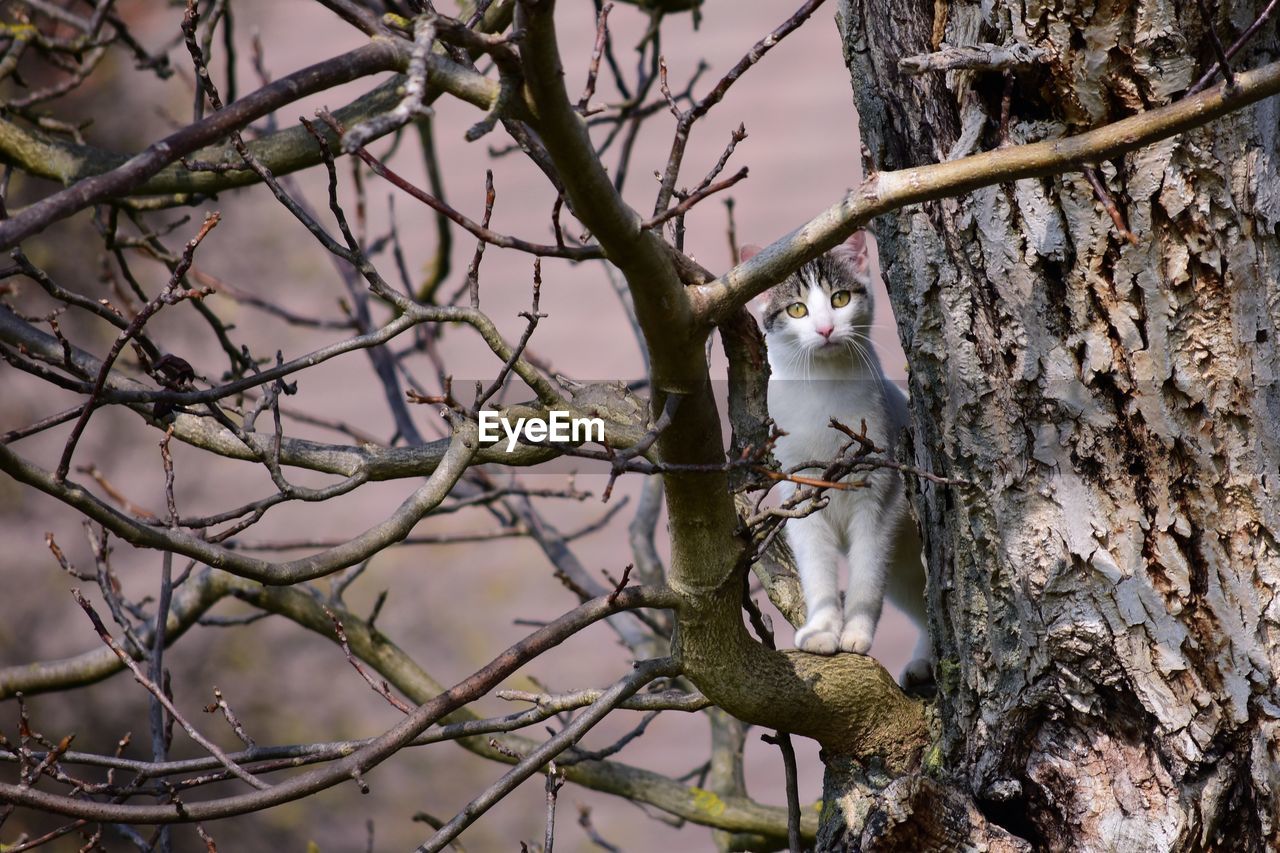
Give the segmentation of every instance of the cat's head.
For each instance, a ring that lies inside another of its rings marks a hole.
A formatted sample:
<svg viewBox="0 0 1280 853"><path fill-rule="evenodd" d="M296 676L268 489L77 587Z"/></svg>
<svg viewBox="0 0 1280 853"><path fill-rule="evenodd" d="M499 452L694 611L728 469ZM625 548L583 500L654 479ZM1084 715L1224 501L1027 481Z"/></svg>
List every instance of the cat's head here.
<svg viewBox="0 0 1280 853"><path fill-rule="evenodd" d="M761 319L769 346L814 358L848 357L856 342L868 337L873 316L870 265L864 232L858 232L847 241L824 255L807 263L781 283L762 295ZM744 261L759 250L747 245L742 252Z"/></svg>

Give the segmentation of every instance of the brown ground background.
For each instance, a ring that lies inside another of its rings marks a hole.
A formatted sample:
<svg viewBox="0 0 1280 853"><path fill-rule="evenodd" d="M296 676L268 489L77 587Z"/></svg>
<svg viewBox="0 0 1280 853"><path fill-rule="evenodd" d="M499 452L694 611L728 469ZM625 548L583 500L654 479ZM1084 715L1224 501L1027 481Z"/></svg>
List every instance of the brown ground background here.
<svg viewBox="0 0 1280 853"><path fill-rule="evenodd" d="M713 164L739 121L749 133L730 166L750 165L751 178L733 189L740 241L767 243L814 215L858 181L859 142L838 38L829 6L767 56L694 131L683 175L692 184ZM525 632L513 619L552 617L573 604L534 545L511 539L475 547L402 548L380 556L347 597L356 611L369 607L380 589L392 590L379 626L443 683L461 678ZM363 685L332 644L271 618L243 629L196 629L168 654L178 702L227 748L236 745L224 726L198 712L217 684L261 744L367 736L381 732L397 714ZM364 849L366 819L375 820L377 850L409 849L427 836L410 815L422 809L445 819L504 770L445 745L403 753L373 773L369 798L344 785L307 801L208 828L224 850L303 851L312 839L325 851ZM42 541L50 530L78 566L92 566L79 519L64 506L3 480L0 491L0 666L79 653L97 642ZM237 286L309 315L337 317L342 285L324 253L266 192L256 188L207 203L225 217L197 257L197 266ZM543 321L531 347L566 375L584 380L640 376L640 353L599 265L544 264ZM489 156L508 141L501 131L470 145L462 134L479 116L473 108L445 99L437 105L438 145L450 202L477 219L482 208L484 168L493 167L498 194L494 228L538 240L548 240L552 192L526 160ZM82 95L75 110L96 117L87 140L119 151L137 151L191 111L189 81L158 82L136 73L117 54L110 86ZM699 33L684 15L667 20L664 49L674 87L682 87L701 56L712 66L696 91L701 95L757 39L795 10L793 2L707 1ZM133 731L139 757L147 737L145 696L128 678L118 677L102 685L31 700L36 727L55 738L74 730L79 748L109 750L123 731ZM237 3L238 31L260 30L270 71L278 76L361 43L359 34L309 0ZM575 823L577 803L590 806L599 833L623 850L712 850L709 832L700 827L673 828L616 798L568 786L562 793L557 850L594 850ZM120 411L99 411L77 453L76 464L95 463L137 503L159 510L164 505L157 433ZM347 420L376 435L390 435L390 420L363 353L352 353L302 375L296 408ZM251 538L351 535L383 518L416 484L373 484L329 505L277 508ZM177 499L183 513L211 512L273 491L261 471L177 448ZM624 671L626 651L602 627L575 638L527 670L555 690L606 684ZM618 759L666 773L681 775L705 759L707 733L702 718L667 713ZM469 851L518 850L520 840L540 843L544 819L541 778L527 783L461 838ZM84 215L26 244L28 254L70 288L98 293L94 237ZM528 299L530 259L490 248L482 272L483 305L507 334L518 336ZM289 358L334 339L337 332L302 332L216 296L212 305L261 356L279 346ZM75 402L0 366L0 431L23 425ZM667 114L650 122L637 144L625 196L640 210L650 210L674 122ZM557 16L571 93L582 85L595 24L589 2L562 2ZM712 199L689 215L687 250L714 271L729 266L724 206ZM149 327L158 339L198 366L223 363L206 328L175 310ZM434 252L434 233L426 209L400 194L395 208L411 271L418 274ZM780 757L753 733L746 748L750 794L765 803L784 803ZM624 539L629 508L611 526L575 544L584 565L617 571L630 559ZM445 357L456 376L488 377L497 365L474 337L460 331L446 336ZM182 10L135 2L120 4L149 46L176 36ZM114 565L132 595L155 587L160 556L118 545ZM905 620L890 611L882 623L874 653L894 672L904 664L915 638ZM627 68L645 20L631 6L619 5L610 19ZM889 375L901 377L903 363L882 293L876 342ZM17 444L19 452L52 469L67 432L64 428ZM323 105L338 107L370 87L367 81L308 100L279 114L285 124ZM801 797L812 804L821 793L816 744L800 741ZM546 508L562 529L583 523L603 511L598 500ZM489 524L480 512L425 520L418 532L450 532ZM370 178L370 234L385 233L389 187ZM589 748L607 744L639 719L620 712L587 739ZM111 337L101 326L71 325L76 343L105 354ZM474 243L458 233L450 291L460 280ZM426 186L409 137L396 168ZM321 177L314 172L299 177L313 205L325 204ZM14 736L18 712L12 702L0 705L0 731ZM565 474L520 473L529 484L555 485ZM45 825L17 817L0 834L10 842L22 826ZM474 706L481 713L508 713L510 706L491 699ZM52 188L18 183L14 191L27 199ZM195 834L180 829L177 850L195 849ZM240 57L242 92L253 86L246 57ZM170 240L174 246L193 233L198 214ZM157 268L144 268L152 291L164 281ZM324 432L294 426L293 435L333 439ZM613 498L636 492L635 477L623 481ZM599 491L602 478L588 475L577 483ZM76 115L69 104L53 108L62 118ZM179 733L178 754L192 751ZM420 427L439 429L421 412Z"/></svg>

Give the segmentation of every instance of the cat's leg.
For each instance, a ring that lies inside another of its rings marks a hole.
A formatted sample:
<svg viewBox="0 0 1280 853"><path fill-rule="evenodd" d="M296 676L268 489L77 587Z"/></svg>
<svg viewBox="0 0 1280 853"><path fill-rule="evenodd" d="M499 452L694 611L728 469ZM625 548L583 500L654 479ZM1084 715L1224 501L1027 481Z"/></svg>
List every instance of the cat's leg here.
<svg viewBox="0 0 1280 853"><path fill-rule="evenodd" d="M850 544L847 556L849 567L849 581L844 601L843 626L839 646L842 651L866 654L870 649L882 610L886 584L889 536L882 523L879 505L876 500L860 500L853 508L849 529Z"/></svg>
<svg viewBox="0 0 1280 853"><path fill-rule="evenodd" d="M911 585L916 587L911 595L903 596L900 601L898 596L890 596L903 610L920 632L911 660L904 669L900 678L901 685L908 690L923 689L934 683L935 659L925 607L923 584L923 557L919 560L895 565L892 570L896 574L900 572L911 577L917 577L921 580Z"/></svg>
<svg viewBox="0 0 1280 853"><path fill-rule="evenodd" d="M900 678L900 684L907 691L922 690L935 683L934 667L935 663L927 626L921 629L921 635L917 643L911 660L904 669Z"/></svg>
<svg viewBox="0 0 1280 853"><path fill-rule="evenodd" d="M828 655L838 652L842 624L841 607L837 582L839 549L836 536L820 513L789 520L785 529L788 543L794 553L806 606L807 618L805 623L796 633L795 641L798 648L812 653Z"/></svg>
<svg viewBox="0 0 1280 853"><path fill-rule="evenodd" d="M920 632L911 660L901 674L900 683L907 690L923 690L933 683L935 659L929 629L926 605L924 555L919 535L913 518L905 511L900 514L900 520L892 548L892 559L887 580L887 597L905 613Z"/></svg>

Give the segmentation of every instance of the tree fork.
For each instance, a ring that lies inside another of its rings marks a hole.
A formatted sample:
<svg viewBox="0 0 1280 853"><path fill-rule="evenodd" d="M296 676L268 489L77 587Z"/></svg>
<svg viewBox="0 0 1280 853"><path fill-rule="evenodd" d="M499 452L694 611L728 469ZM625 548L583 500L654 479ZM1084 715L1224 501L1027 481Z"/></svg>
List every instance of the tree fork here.
<svg viewBox="0 0 1280 853"><path fill-rule="evenodd" d="M736 533L739 524L725 472L665 474L672 556L669 584L678 595L679 654L688 677L723 709L747 722L812 737L830 747L883 754L892 766L905 768L923 745L925 729L922 706L906 697L874 659L850 655L822 658L797 651L780 652L766 649L748 635L740 613L745 544ZM642 227L642 218L622 201L593 151L584 121L574 110L564 86L552 17L554 2L527 0L517 5L516 27L526 32L520 46L527 88L543 139L564 181L572 207L626 277L648 346L655 390L652 406L656 418L671 392L683 397L668 428L658 437L657 448L664 462L683 464L720 464L724 458L719 419L703 349L707 328L696 321L688 291L681 281L660 236Z"/></svg>

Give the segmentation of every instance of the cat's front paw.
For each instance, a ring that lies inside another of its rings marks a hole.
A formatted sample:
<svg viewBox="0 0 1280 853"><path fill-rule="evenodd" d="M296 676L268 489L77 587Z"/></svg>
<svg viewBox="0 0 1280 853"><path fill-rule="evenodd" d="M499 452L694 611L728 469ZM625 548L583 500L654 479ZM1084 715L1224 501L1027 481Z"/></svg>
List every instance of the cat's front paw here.
<svg viewBox="0 0 1280 853"><path fill-rule="evenodd" d="M931 695L934 691L936 686L932 659L921 657L911 661L902 672L900 683L904 690L910 695Z"/></svg>
<svg viewBox="0 0 1280 853"><path fill-rule="evenodd" d="M834 624L829 620L813 620L808 622L797 631L795 641L798 648L811 653L823 655L834 655L840 647L839 623Z"/></svg>
<svg viewBox="0 0 1280 853"><path fill-rule="evenodd" d="M874 626L868 626L863 619L855 619L845 625L839 639L839 647L842 651L865 655L870 650L874 635Z"/></svg>

